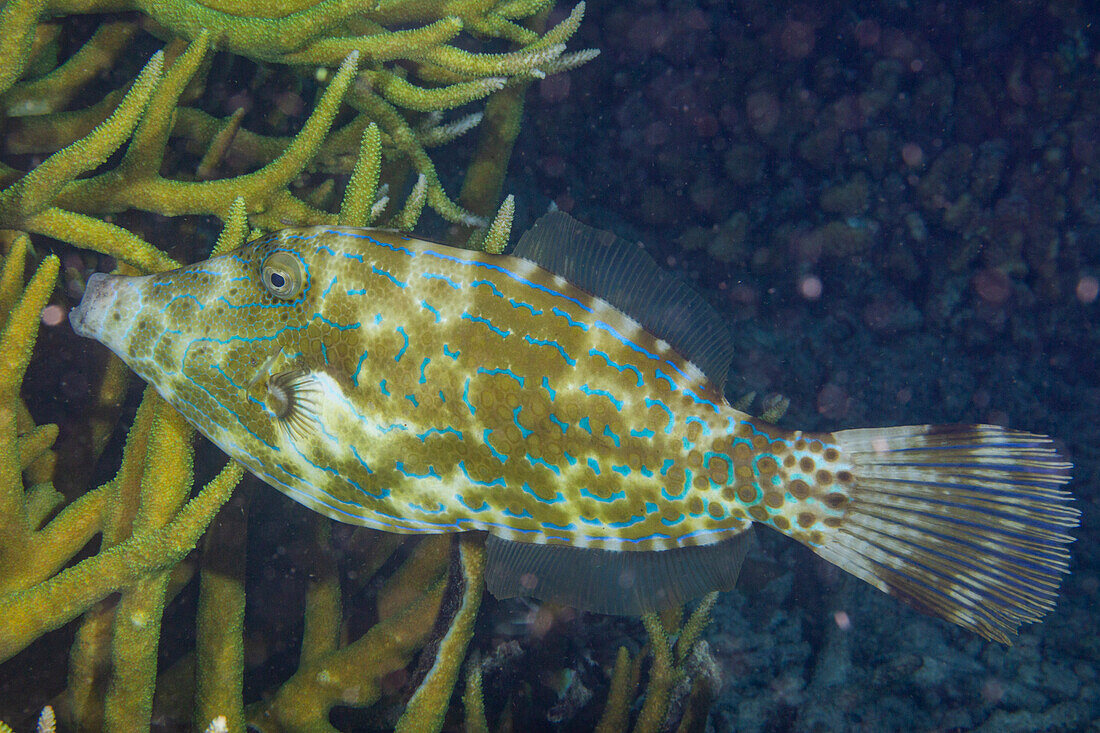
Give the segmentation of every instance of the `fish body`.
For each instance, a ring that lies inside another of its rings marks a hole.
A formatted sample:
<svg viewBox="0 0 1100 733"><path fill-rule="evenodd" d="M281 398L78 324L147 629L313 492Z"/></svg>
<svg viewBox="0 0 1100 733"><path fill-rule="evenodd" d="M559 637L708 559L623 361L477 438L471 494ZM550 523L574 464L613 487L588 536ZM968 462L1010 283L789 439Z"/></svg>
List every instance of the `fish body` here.
<svg viewBox="0 0 1100 733"><path fill-rule="evenodd" d="M456 249L392 232L321 225L275 232L228 254L170 272L140 277L94 275L71 320L77 332L105 343L219 448L286 495L334 519L390 532L431 533L482 530L490 533L490 586L501 595L534 594L608 612L637 612L731 584L752 524L767 524L888 592L993 638L1048 609L1065 562L1063 529L1077 522L1062 490L1069 469L1044 438L988 426L937 428L926 426L817 434L781 429L730 407L718 383L673 345L603 298L591 277L578 284L525 258ZM541 244L561 243L562 214L543 227ZM620 242L612 258L633 256ZM519 254L546 252L520 243ZM637 292L611 298L638 303Z"/></svg>

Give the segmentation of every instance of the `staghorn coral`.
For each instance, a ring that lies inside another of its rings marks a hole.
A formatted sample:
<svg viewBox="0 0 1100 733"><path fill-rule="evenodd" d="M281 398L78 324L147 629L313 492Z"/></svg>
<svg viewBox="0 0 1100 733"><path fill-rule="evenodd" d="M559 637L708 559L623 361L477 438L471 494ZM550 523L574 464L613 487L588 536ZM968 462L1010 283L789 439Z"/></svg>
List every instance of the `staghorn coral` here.
<svg viewBox="0 0 1100 733"><path fill-rule="evenodd" d="M706 729L706 712L720 685L717 671L710 665L699 665L698 659L710 659L706 643L698 640L719 594L714 591L703 598L686 621L682 623L682 610L676 607L661 617L651 613L642 618L649 637L649 649L653 658L644 695L644 703L637 716L633 730L637 733L672 729L687 731ZM633 701L632 693L639 683L641 654L631 661L629 651L620 646L614 665L610 688L603 713L595 729L597 733L611 733L625 729L630 719L630 706ZM700 670L710 667L709 674Z"/></svg>
<svg viewBox="0 0 1100 733"><path fill-rule="evenodd" d="M81 233L94 225L80 217L135 209L171 216L190 214L222 215L235 195L242 195L257 225L275 229L285 222L320 223L335 221L333 216L287 190L311 162L322 161L326 171L344 172L357 157L363 130L376 123L395 171L405 167L424 179L424 202L449 221L470 225L491 213L496 198L482 211L471 214L448 198L426 150L468 131L480 115L445 124L440 114L538 76L571 68L593 57L594 51L563 54L564 44L576 30L583 15L584 4L541 36L513 22L544 11L550 3L513 3L389 4L367 13L355 3L304 3L300 11L272 18L267 3L251 3L223 13L214 6L185 0L177 3L137 3L132 7L150 12L158 33L172 37L164 60L154 57L127 95L116 89L95 105L76 111L60 111L110 61L119 59L136 33L135 23L113 22L103 25L72 58L41 74L19 81L19 72L36 69L51 52L44 29L56 28L53 22L36 25L33 20L63 13L87 13L120 9L117 3L65 3L11 2L0 11L0 36L12 60L0 82L0 105L9 117L6 145L19 153L49 152L76 143L95 129L86 149L76 149L10 195L0 216L0 226L24 229L89 246L92 240L112 239L122 251L137 245L123 233L100 225L93 236ZM210 73L210 44L256 59L323 68L315 75L327 79L326 67L339 67L303 129L291 138L257 135L242 129L239 112L219 120L194 103ZM504 54L471 53L445 44L465 28L523 45ZM195 174L165 178L160 175L170 139L177 138L203 155ZM103 162L133 131L135 135L119 167L81 181L75 177ZM264 166L254 173L205 181L229 153L239 167ZM349 122L333 132L330 127L343 102L353 111ZM414 30L388 31L385 26L421 23L433 15L440 19ZM0 167L0 184L17 182L19 171ZM97 128L122 97L124 101L103 127ZM499 177L482 185L499 188Z"/></svg>
<svg viewBox="0 0 1100 733"><path fill-rule="evenodd" d="M148 398L131 433L122 467L114 480L88 493L56 512L64 498L52 487L49 448L57 434L56 426L35 427L18 394L36 336L39 318L56 280L60 261L54 256L46 258L24 290L20 286L28 244L26 236L15 239L3 265L3 329L0 348L5 363L0 379L4 408L0 413L0 450L2 454L0 510L0 574L3 578L0 612L5 621L0 636L0 656L7 659L43 633L75 618L111 593L126 588L120 606L130 612L123 629L126 643L116 645L116 667L125 675L141 671L148 662L149 644L140 637L155 633L156 627L136 620L159 621L156 607L163 602L168 569L188 550L240 476L240 468L229 467L183 510L178 511L190 487L190 429L158 398ZM128 695L123 678L106 700L109 709L126 715L133 704L142 705L141 695ZM102 533L106 550L63 570L95 533ZM162 428L151 438L154 425ZM155 667L155 635L152 660Z"/></svg>
<svg viewBox="0 0 1100 733"><path fill-rule="evenodd" d="M8 1L0 10L0 106L5 124L4 163L0 163L0 229L13 231L0 275L0 391L0 474L0 658L10 666L63 652L49 631L69 626L68 676L36 691L23 716L51 701L65 730L120 730L166 720L207 730L334 729L333 717L357 708L376 723L414 731L439 730L461 705L470 730L489 730L487 716L511 719L498 700L484 700L478 664L467 664L463 700L452 700L471 643L482 595L484 554L477 537L435 537L416 542L363 530L335 530L321 517L310 517L297 562L309 568L298 631L277 598L278 622L265 628L247 615L246 554L270 524L254 527L251 494L236 463L215 469L203 451L195 452L192 430L151 390L140 401L111 479L90 487L91 467L73 456L108 462L129 375L114 358L96 370L89 411L74 436L34 422L19 396L39 324L61 269L57 256L43 258L26 288L22 277L32 252L27 234L84 249L83 260L64 248L66 287L78 296L85 267L115 263L121 272L159 271L206 254L183 243L195 240L195 217L216 217L224 222L213 251L227 252L268 228L322 222L414 228L427 207L454 224L469 244L499 253L507 243L516 205L510 195L497 204L528 81L585 62L594 52L562 53L583 15L583 3L549 31L540 32L549 2L508 2L292 3L276 18L266 4ZM292 116L254 132L244 104L223 117L203 102L205 89L215 88L213 49L292 68L254 67L248 89L257 98L271 85L320 89L311 113L298 124ZM446 122L446 111L488 96L487 127L456 205L446 194L427 151L468 132L482 119L477 113ZM262 684L264 699L247 706L245 682L269 657L287 633L298 650L296 671ZM107 16L66 59L60 39L76 13L139 10L149 17ZM646 720L664 720L679 666L657 665L650 676ZM144 29L168 41L129 82L117 85L117 71L149 44ZM629 663L634 684L614 687L615 716L626 722L642 669L642 654ZM477 53L449 44L466 30L511 44L505 52ZM192 623L196 634L181 652L165 636ZM178 609L177 598L194 598L193 620ZM171 255L150 242L174 242ZM662 630L654 648L671 648ZM682 630L680 647L698 634Z"/></svg>

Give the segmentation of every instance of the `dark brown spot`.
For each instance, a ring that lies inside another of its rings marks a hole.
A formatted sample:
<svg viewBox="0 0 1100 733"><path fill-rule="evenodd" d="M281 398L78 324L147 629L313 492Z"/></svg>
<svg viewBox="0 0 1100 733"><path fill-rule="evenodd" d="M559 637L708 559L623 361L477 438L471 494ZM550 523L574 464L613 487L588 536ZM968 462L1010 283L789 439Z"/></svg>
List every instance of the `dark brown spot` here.
<svg viewBox="0 0 1100 733"><path fill-rule="evenodd" d="M807 456L805 456L800 459L799 464L800 469L805 473L810 473L814 470L815 466L814 460Z"/></svg>
<svg viewBox="0 0 1100 733"><path fill-rule="evenodd" d="M711 517L715 519L720 519L723 515L723 511L721 506L716 502L711 502L708 506L708 512Z"/></svg>
<svg viewBox="0 0 1100 733"><path fill-rule="evenodd" d="M804 528L810 528L815 522L815 516L809 512L800 512L797 517L798 525Z"/></svg>
<svg viewBox="0 0 1100 733"><path fill-rule="evenodd" d="M793 467L796 462L794 455L789 454L785 456L783 463L784 467L789 468Z"/></svg>
<svg viewBox="0 0 1100 733"><path fill-rule="evenodd" d="M809 538L811 543L819 545L823 543L823 535L819 530L814 530L809 533Z"/></svg>
<svg viewBox="0 0 1100 733"><path fill-rule="evenodd" d="M773 518L773 523L775 527L782 531L787 531L790 527L790 521L785 517L780 515Z"/></svg>
<svg viewBox="0 0 1100 733"><path fill-rule="evenodd" d="M837 481L842 483L847 484L851 483L853 479L852 474L846 470L838 471L836 475Z"/></svg>
<svg viewBox="0 0 1100 733"><path fill-rule="evenodd" d="M769 519L769 515L766 509L759 505L754 505L748 508L748 512L752 518L763 523Z"/></svg>
<svg viewBox="0 0 1100 733"><path fill-rule="evenodd" d="M834 492L825 496L824 501L827 506L833 509L841 509L848 503L848 497L843 494Z"/></svg>
<svg viewBox="0 0 1100 733"><path fill-rule="evenodd" d="M842 518L838 517L827 517L822 521L826 526L834 528L841 526L843 522Z"/></svg>
<svg viewBox="0 0 1100 733"><path fill-rule="evenodd" d="M733 447L732 454L735 463L745 463L752 459L752 449L745 443L739 443Z"/></svg>
<svg viewBox="0 0 1100 733"><path fill-rule="evenodd" d="M810 487L806 482L800 479L797 479L789 483L789 489L792 495L797 499L804 500L810 496Z"/></svg>
<svg viewBox="0 0 1100 733"><path fill-rule="evenodd" d="M806 447L806 443L805 439L800 438L794 442L794 448L799 451L803 451Z"/></svg>
<svg viewBox="0 0 1100 733"><path fill-rule="evenodd" d="M697 470L702 467L702 454L698 451L691 451L688 455L687 460L688 466L694 470Z"/></svg>
<svg viewBox="0 0 1100 733"><path fill-rule="evenodd" d="M708 479L705 475L700 474L694 477L692 484L693 487L698 490L705 490L709 488L710 483Z"/></svg>
<svg viewBox="0 0 1100 733"><path fill-rule="evenodd" d="M817 441L812 441L809 446L810 453L822 453L823 447L821 443Z"/></svg>
<svg viewBox="0 0 1100 733"><path fill-rule="evenodd" d="M767 491L764 495L764 501L767 506L774 508L780 508L784 502L784 497L782 493L778 491Z"/></svg>
<svg viewBox="0 0 1100 733"><path fill-rule="evenodd" d="M758 452L764 452L769 448L770 442L766 437L757 435L752 438L752 447Z"/></svg>
<svg viewBox="0 0 1100 733"><path fill-rule="evenodd" d="M766 477L774 475L778 472L779 467L774 457L770 456L764 456L757 461L756 466L762 476Z"/></svg>
<svg viewBox="0 0 1100 733"><path fill-rule="evenodd" d="M692 497L688 503L688 507L689 511L693 514L700 514L703 510L703 505L702 500L698 497Z"/></svg>
<svg viewBox="0 0 1100 733"><path fill-rule="evenodd" d="M722 492L722 498L728 501L732 501L736 499L737 493L733 486L727 486ZM713 509L714 505L712 503L711 508Z"/></svg>
<svg viewBox="0 0 1100 733"><path fill-rule="evenodd" d="M833 462L839 458L839 452L834 448L831 447L825 450L824 457L827 461Z"/></svg>
<svg viewBox="0 0 1100 733"><path fill-rule="evenodd" d="M833 475L830 471L824 470L819 470L815 476L815 480L818 485L823 487L831 485L833 481Z"/></svg>
<svg viewBox="0 0 1100 733"><path fill-rule="evenodd" d="M746 504L754 504L757 500L757 490L751 486L742 486L737 491L737 499Z"/></svg>

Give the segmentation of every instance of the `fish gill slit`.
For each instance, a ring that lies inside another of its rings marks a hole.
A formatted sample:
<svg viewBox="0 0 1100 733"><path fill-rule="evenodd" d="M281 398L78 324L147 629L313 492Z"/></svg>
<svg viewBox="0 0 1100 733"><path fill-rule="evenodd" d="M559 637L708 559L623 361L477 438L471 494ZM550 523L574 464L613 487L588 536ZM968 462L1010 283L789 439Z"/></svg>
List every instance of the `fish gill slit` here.
<svg viewBox="0 0 1100 733"><path fill-rule="evenodd" d="M267 378L275 361L282 353L282 349L278 348L266 358L252 378L244 386L245 391L249 391L262 380Z"/></svg>

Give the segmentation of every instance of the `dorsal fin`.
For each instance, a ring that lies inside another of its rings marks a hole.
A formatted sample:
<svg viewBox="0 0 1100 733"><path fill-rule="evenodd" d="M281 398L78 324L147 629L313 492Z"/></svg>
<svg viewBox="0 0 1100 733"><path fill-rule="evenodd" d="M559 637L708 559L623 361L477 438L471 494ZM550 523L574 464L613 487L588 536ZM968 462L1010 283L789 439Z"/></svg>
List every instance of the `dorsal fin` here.
<svg viewBox="0 0 1100 733"><path fill-rule="evenodd" d="M663 270L643 248L607 232L584 225L563 212L555 211L542 216L521 238L511 254L527 259L567 280L575 286L607 302L640 323L647 331L669 343L676 351L696 365L719 390L723 387L733 353L732 338L719 315L698 293L674 275Z"/></svg>

